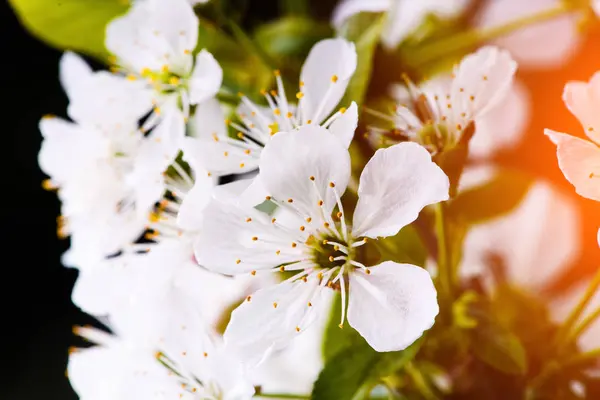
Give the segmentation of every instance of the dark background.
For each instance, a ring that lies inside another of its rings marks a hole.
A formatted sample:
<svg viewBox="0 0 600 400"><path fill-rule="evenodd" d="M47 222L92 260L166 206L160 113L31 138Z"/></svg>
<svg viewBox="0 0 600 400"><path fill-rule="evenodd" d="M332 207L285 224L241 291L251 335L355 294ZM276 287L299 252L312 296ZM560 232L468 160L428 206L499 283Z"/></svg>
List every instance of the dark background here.
<svg viewBox="0 0 600 400"><path fill-rule="evenodd" d="M66 100L57 78L60 53L29 36L19 24L10 8L3 2L0 9L0 26L2 38L2 121L2 161L5 180L2 185L3 219L1 240L3 251L1 287L2 299L1 333L2 342L0 398L4 400L53 399L67 400L76 398L65 376L68 347L75 343L71 325L87 323L91 321L70 302L70 293L77 274L75 270L62 267L59 256L67 248L67 242L59 240L56 235L56 218L59 213L59 204L55 194L42 190L41 183L44 177L37 165L37 155L41 140L37 125L41 116L48 113L65 115Z"/></svg>
<svg viewBox="0 0 600 400"><path fill-rule="evenodd" d="M41 182L45 178L37 166L37 154L41 140L37 125L41 115L48 114L65 115L66 99L58 81L58 61L61 53L30 37L19 24L11 10L3 3L0 10L2 106L0 132L3 169L2 180L2 257L0 274L2 322L1 326L0 387L0 400L55 399L67 400L76 398L65 376L68 347L76 343L71 329L73 325L88 323L92 320L76 308L70 301L70 293L78 272L60 266L60 254L67 248L67 242L56 238L56 218L59 212L59 205L54 193L41 189ZM497 162L520 167L539 176L551 179L580 205L585 226L581 236L584 247L580 262L560 280L560 288L584 277L597 267L598 249L595 239L600 220L599 204L578 197L557 168L554 146L542 135L544 126L582 136L582 130L575 119L564 108L561 98L562 89L567 79L587 80L600 66L600 34L593 30L578 55L560 70L520 72L520 76L532 92L534 118L525 138L516 150L499 155Z"/></svg>

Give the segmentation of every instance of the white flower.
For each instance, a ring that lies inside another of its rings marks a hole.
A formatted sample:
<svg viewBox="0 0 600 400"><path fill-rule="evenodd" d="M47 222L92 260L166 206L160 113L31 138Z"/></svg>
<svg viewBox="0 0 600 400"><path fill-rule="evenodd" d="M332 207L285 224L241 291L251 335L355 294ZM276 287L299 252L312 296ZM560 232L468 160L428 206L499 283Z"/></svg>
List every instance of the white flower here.
<svg viewBox="0 0 600 400"><path fill-rule="evenodd" d="M515 80L506 94L497 105L481 116L473 118L476 129L475 134L469 143L469 155L474 158L485 158L500 150L516 145L523 135L530 118L529 94L523 84ZM406 104L410 100L410 94L405 85L396 84L391 87L391 94L397 103ZM421 85L419 89L424 93L428 93L430 87L450 86L450 76L439 76Z"/></svg>
<svg viewBox="0 0 600 400"><path fill-rule="evenodd" d="M74 350L69 356L68 375L74 389L82 400L102 399L176 399L199 400L243 400L252 398L255 388L247 381L242 364L204 332L197 316L187 316L182 319L180 313L176 313L177 317L172 319L173 325L165 330L160 342L152 344L138 342L135 336L120 335L116 336L91 328L76 328L75 332L97 345L91 348Z"/></svg>
<svg viewBox="0 0 600 400"><path fill-rule="evenodd" d="M472 227L464 241L461 274L466 277L480 275L488 286L494 287L494 276L524 288L540 291L547 285L552 283L579 256L580 244L580 221L576 204L546 181L536 181L532 186L519 205L509 213L484 223ZM493 170L477 168L466 170L461 179L461 191L469 190L463 184L471 180L469 186L474 187L487 183L495 174Z"/></svg>
<svg viewBox="0 0 600 400"><path fill-rule="evenodd" d="M581 123L590 141L566 134L546 129L545 133L557 146L557 154L559 166L568 181L575 186L577 193L582 196L593 200L600 201L600 159L600 113L600 72L596 72L588 82L575 81L567 83L564 89L563 99L568 109Z"/></svg>
<svg viewBox="0 0 600 400"><path fill-rule="evenodd" d="M347 146L352 139L358 120L357 105L353 101L348 109L342 108L329 116L342 98L349 82L356 68L357 58L354 44L343 39L327 39L319 42L311 50L302 68L300 79L300 90L296 95L298 106L288 103L280 73L276 70L277 91L262 91L269 107L258 106L244 96L241 97L242 102L237 111L242 124L231 122L231 126L238 131L237 140L228 136L223 114L217 102L200 106L197 111L199 121L195 135L203 143L197 145L198 152L202 152L200 159L204 160L204 166L209 172L221 175L251 171L258 166L262 150L274 134L280 131L290 131L305 125L320 125L327 128Z"/></svg>
<svg viewBox="0 0 600 400"><path fill-rule="evenodd" d="M529 67L538 68L543 67L550 68L562 65L577 51L581 42L577 26L578 14L566 14L557 18L528 26L494 40L493 43L510 51L519 64ZM562 0L504 0L500 1L485 1L480 13L475 20L475 25L482 29L490 29L517 19L559 6Z"/></svg>
<svg viewBox="0 0 600 400"><path fill-rule="evenodd" d="M114 20L107 26L105 43L108 50L115 55L117 64L128 72L130 79L147 79L157 93L165 98L176 96L180 100L185 116L189 115L189 106L198 104L214 96L220 88L222 79L222 70L212 55L204 49L194 57L193 52L197 45L199 22L189 2L185 0L146 0L134 3L128 13ZM156 111L161 112L159 107Z"/></svg>
<svg viewBox="0 0 600 400"><path fill-rule="evenodd" d="M432 15L442 18L451 18L461 13L471 0L421 0L417 1L411 0L342 0L334 12L332 23L338 29L352 16L361 12L387 12L387 17L382 36L382 43L388 48L395 48L408 36L416 30L424 21L427 16Z"/></svg>
<svg viewBox="0 0 600 400"><path fill-rule="evenodd" d="M408 82L410 100L409 104L398 104L394 115L390 116L382 113L370 111L392 125L393 129L390 135L388 129L372 129L381 135L382 140L400 141L405 140L416 141L434 153L454 147L469 129L473 129L473 124L482 118L502 101L510 89L517 65L511 58L509 53L494 47L486 46L471 54L466 56L454 70L451 81L442 79L426 82L418 88Z"/></svg>
<svg viewBox="0 0 600 400"><path fill-rule="evenodd" d="M53 117L44 117L40 122L40 130L44 138L38 159L41 169L51 177L44 185L49 188L58 188L62 206L64 226L63 233L73 235L72 252L69 263L78 263L84 258L102 257L119 250L124 242L132 240L141 233L148 213L163 194L165 188L162 174L178 153L180 139L172 134L183 126L183 118L177 109L163 116L161 123L145 134L138 127L139 119L152 108L150 92L143 85L103 72L93 73L83 61L74 54L66 53L61 60L61 80L70 100L68 112L73 122Z"/></svg>
<svg viewBox="0 0 600 400"><path fill-rule="evenodd" d="M335 136L325 129L316 125L302 127L293 132L283 132L274 136L264 149L260 162L260 179L269 195L267 199L280 207L281 217L274 218L242 203L213 199L206 208L201 232L195 244L196 257L199 263L210 269L229 274L256 273L260 271L301 271L293 277L275 286L257 291L233 312L231 321L225 333L225 341L250 362L258 362L265 353L282 347L317 318L314 312L330 288L340 287L343 303L341 323L345 321L346 281L349 280L348 322L378 351L398 350L407 347L431 327L438 310L435 289L427 272L419 267L387 261L369 269L355 259L358 247L366 243L366 238L395 235L401 228L415 220L423 206L448 199L448 178L432 161L426 150L413 143L403 143L377 152L363 170L358 191L359 199L354 212L352 227L348 226L340 198L346 189L350 175L350 159L348 151Z"/></svg>

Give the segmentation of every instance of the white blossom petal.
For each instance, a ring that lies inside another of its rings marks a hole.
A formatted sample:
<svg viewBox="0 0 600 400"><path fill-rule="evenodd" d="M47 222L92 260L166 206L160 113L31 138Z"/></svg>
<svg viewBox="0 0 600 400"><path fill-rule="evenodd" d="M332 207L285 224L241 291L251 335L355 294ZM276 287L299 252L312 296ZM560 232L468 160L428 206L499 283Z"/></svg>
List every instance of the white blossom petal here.
<svg viewBox="0 0 600 400"><path fill-rule="evenodd" d="M328 128L329 131L340 140L345 147L348 148L354 136L355 131L358 125L358 108L355 102L352 102L349 108L331 124Z"/></svg>
<svg viewBox="0 0 600 400"><path fill-rule="evenodd" d="M360 270L355 270L350 276L348 315L348 323L356 329L375 350L381 352L403 350L422 336L423 332L431 328L439 311L437 300L437 294L429 273L425 269L409 264L402 264L388 261L370 268L371 273L367 274Z"/></svg>
<svg viewBox="0 0 600 400"><path fill-rule="evenodd" d="M324 39L313 46L303 65L300 77L301 85L301 92L305 94L300 100L302 119L305 124L309 119L315 124L321 123L335 108L343 96L349 81L355 71L357 63L357 56L354 43L341 38L335 39Z"/></svg>
<svg viewBox="0 0 600 400"><path fill-rule="evenodd" d="M336 29L340 29L345 22L350 18L355 15L362 12L383 12L387 10L391 7L392 0L343 0L338 5L334 11L332 19L332 23Z"/></svg>
<svg viewBox="0 0 600 400"><path fill-rule="evenodd" d="M192 137L204 139L213 139L214 135L218 137L227 137L227 127L225 124L225 115L221 105L216 98L212 98L205 101L198 105L194 114L190 121L190 134Z"/></svg>
<svg viewBox="0 0 600 400"><path fill-rule="evenodd" d="M305 258L303 254L303 243L297 243L295 239L272 223L270 217L265 214L250 207L237 206L232 202L224 202L213 199L205 208L201 229L194 243L195 256L198 263L211 270L227 274L237 274L250 272L254 270L268 269L273 268L282 264L301 260Z"/></svg>
<svg viewBox="0 0 600 400"><path fill-rule="evenodd" d="M220 66L210 52L203 50L196 56L195 65L192 74L189 79L188 83L189 87L189 98L191 104L197 104L214 97L220 88L222 82L223 72Z"/></svg>
<svg viewBox="0 0 600 400"><path fill-rule="evenodd" d="M557 154L559 166L566 178L575 188L578 194L582 196L593 200L600 201L600 182L597 181L600 177L600 148L593 143L570 135L546 129L545 133L557 146Z"/></svg>
<svg viewBox="0 0 600 400"><path fill-rule="evenodd" d="M573 81L566 84L563 93L563 100L570 111L580 122L584 128L585 132L592 141L600 145L600 118L598 111L600 108L600 72L596 72L588 82L581 82Z"/></svg>
<svg viewBox="0 0 600 400"><path fill-rule="evenodd" d="M260 162L260 178L263 185L276 200L285 202L298 211L303 218L309 217L316 221L322 221L322 213L331 214L336 204L335 191L341 197L347 186L350 175L350 155L339 139L335 137L326 129L316 125L306 125L293 132L276 134L263 150ZM320 199L324 203L319 206Z"/></svg>
<svg viewBox="0 0 600 400"><path fill-rule="evenodd" d="M364 236L375 238L379 236L393 236L403 227L413 222L424 207L448 199L449 183L448 177L444 173L431 159L429 152L418 144L410 142L404 142L385 149L379 149L366 165L361 175L358 192L359 198L354 214L353 227L353 236L357 237Z"/></svg>
<svg viewBox="0 0 600 400"><path fill-rule="evenodd" d="M62 86L69 98L77 91L79 86L83 84L94 75L91 68L81 56L67 50L62 56L60 60L59 71L59 78Z"/></svg>
<svg viewBox="0 0 600 400"><path fill-rule="evenodd" d="M249 365L257 365L273 351L288 345L288 343L305 330L309 328L316 317L316 309L322 299L321 292L327 290L319 286L319 280L315 277L308 277L307 283L300 280L292 283L286 282L259 290L250 296L232 313L230 322L225 332L224 337L226 345L231 351L238 355Z"/></svg>
<svg viewBox="0 0 600 400"><path fill-rule="evenodd" d="M194 231L201 227L204 209L208 204L212 196L214 188L216 184L216 180L205 172L201 172L195 171L194 185L190 191L186 193L177 215L177 225L185 230Z"/></svg>
<svg viewBox="0 0 600 400"><path fill-rule="evenodd" d="M450 103L452 104L454 115L466 114L463 121L464 127L468 121L482 116L504 99L511 86L518 64L513 60L508 52L492 46L484 46L474 53L465 56L454 72L455 76L452 82Z"/></svg>
<svg viewBox="0 0 600 400"><path fill-rule="evenodd" d="M169 71L186 77L191 71L192 57L190 53L196 47L198 31L198 20L190 4L185 0L173 0L169 1L155 0L135 1L128 13L121 17L115 19L107 26L105 44L108 50L114 54L124 66L139 74L145 67L153 71L160 71L163 66L167 66Z"/></svg>
<svg viewBox="0 0 600 400"><path fill-rule="evenodd" d="M491 156L496 151L516 145L525 133L525 129L530 121L531 107L530 103L531 99L526 87L518 81L515 81L507 95L498 105L483 116L475 119L475 125L476 129L475 134L469 143L469 148L470 156L477 158L483 158Z"/></svg>

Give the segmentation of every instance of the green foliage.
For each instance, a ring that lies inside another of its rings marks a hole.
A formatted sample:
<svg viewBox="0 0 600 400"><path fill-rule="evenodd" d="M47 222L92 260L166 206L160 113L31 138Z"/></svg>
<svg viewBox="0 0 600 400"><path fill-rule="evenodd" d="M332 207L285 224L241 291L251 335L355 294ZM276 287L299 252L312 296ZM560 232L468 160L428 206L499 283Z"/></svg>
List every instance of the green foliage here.
<svg viewBox="0 0 600 400"><path fill-rule="evenodd" d="M124 0L62 0L58 1L46 0L8 0L22 23L33 35L52 46L62 49L67 49L81 52L105 60L109 55L104 46L105 27L110 20L126 12L129 6L128 1Z"/></svg>
<svg viewBox="0 0 600 400"><path fill-rule="evenodd" d="M325 366L315 383L311 399L316 400L358 400L366 397L372 388L384 378L393 374L402 368L415 357L424 340L419 340L403 351L379 353L372 349L360 335L353 328L346 326L342 329L339 328L339 312L341 305L340 296L337 296L333 306L329 322L326 328L323 351L325 362Z"/></svg>
<svg viewBox="0 0 600 400"><path fill-rule="evenodd" d="M506 214L515 208L524 198L533 183L533 178L521 172L513 170L502 169L490 180L480 185L462 192L457 195L449 204L449 213L470 224L478 224Z"/></svg>
<svg viewBox="0 0 600 400"><path fill-rule="evenodd" d="M384 16L376 14L359 14L349 19L341 30L341 35L347 39L353 41L356 47L358 63L356 71L351 79L344 97L341 104L348 104L354 100L360 106L363 102L371 77L373 59L379 40L384 21Z"/></svg>

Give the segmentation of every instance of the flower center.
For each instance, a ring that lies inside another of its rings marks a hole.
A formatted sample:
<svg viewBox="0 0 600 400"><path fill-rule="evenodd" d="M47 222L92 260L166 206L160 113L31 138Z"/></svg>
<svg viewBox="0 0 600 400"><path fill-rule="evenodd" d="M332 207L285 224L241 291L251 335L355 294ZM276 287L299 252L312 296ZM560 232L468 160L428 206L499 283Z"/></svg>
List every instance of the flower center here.
<svg viewBox="0 0 600 400"><path fill-rule="evenodd" d="M331 235L325 235L321 238L317 239L318 238L313 239L311 245L313 253L312 255L312 259L315 264L324 268L330 268L343 267L347 262L347 260L352 258L354 254L354 251L352 247L344 241Z"/></svg>

